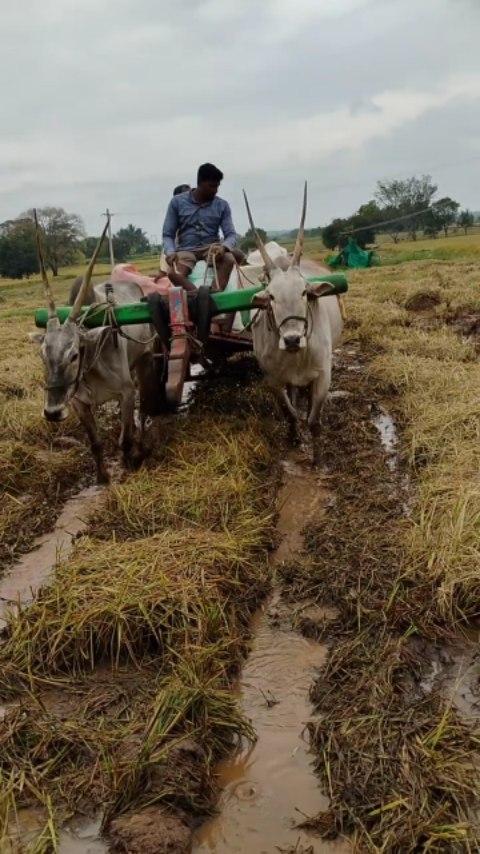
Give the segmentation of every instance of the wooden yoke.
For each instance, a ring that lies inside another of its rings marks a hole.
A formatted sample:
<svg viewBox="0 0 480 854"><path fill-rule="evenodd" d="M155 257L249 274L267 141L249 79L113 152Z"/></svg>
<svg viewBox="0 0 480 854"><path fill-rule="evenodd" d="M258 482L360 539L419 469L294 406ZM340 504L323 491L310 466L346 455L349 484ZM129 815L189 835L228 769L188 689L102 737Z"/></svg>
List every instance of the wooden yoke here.
<svg viewBox="0 0 480 854"><path fill-rule="evenodd" d="M191 352L191 334L192 324L189 319L188 305L186 293L182 287L171 287L168 292L170 321L171 341L166 389L167 402L173 407L177 407L182 401L183 385L188 374Z"/></svg>

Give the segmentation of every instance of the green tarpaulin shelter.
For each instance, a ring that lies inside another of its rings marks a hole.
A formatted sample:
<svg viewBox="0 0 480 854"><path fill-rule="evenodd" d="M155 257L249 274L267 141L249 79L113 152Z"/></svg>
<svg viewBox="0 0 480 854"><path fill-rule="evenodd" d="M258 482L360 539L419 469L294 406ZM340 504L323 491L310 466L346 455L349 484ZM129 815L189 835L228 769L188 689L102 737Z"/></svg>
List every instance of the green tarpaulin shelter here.
<svg viewBox="0 0 480 854"><path fill-rule="evenodd" d="M378 265L379 261L378 257L373 250L363 250L356 242L353 238L349 238L345 246L338 255L333 256L329 256L326 260L329 266L334 269L339 267L358 268L363 268Z"/></svg>

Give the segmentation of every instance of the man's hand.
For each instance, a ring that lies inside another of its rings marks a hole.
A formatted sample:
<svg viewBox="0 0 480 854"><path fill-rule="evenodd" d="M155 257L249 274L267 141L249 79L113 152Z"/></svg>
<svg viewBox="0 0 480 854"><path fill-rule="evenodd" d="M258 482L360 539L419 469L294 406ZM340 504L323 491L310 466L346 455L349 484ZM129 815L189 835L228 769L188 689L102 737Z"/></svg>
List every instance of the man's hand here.
<svg viewBox="0 0 480 854"><path fill-rule="evenodd" d="M165 259L167 263L170 267L173 267L177 259L177 254L178 253L174 252L165 256Z"/></svg>
<svg viewBox="0 0 480 854"><path fill-rule="evenodd" d="M214 244L211 248L211 253L216 259L220 260L224 257L226 249L224 248L226 247L221 244Z"/></svg>

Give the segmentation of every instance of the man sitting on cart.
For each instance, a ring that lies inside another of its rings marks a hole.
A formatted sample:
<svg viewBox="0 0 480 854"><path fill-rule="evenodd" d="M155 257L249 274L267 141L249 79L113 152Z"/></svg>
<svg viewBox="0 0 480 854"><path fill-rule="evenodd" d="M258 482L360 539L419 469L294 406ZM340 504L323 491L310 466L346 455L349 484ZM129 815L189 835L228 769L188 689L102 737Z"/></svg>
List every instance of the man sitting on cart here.
<svg viewBox="0 0 480 854"><path fill-rule="evenodd" d="M215 289L224 290L228 282L235 261L242 262L245 256L235 246L237 237L233 223L229 204L216 195L224 175L214 164L206 163L198 168L197 187L174 196L169 203L163 228L163 240L166 261L170 269L169 276L172 282L188 291L196 291L195 287L187 278L199 260L203 260L215 270Z"/></svg>

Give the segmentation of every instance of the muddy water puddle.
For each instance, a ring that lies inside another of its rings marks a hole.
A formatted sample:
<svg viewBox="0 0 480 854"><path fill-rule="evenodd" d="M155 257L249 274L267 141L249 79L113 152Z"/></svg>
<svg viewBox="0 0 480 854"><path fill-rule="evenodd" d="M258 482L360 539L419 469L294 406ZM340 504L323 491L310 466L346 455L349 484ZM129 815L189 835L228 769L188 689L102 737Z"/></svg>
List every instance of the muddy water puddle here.
<svg viewBox="0 0 480 854"><path fill-rule="evenodd" d="M253 645L236 689L242 709L251 720L257 734L257 742L220 764L217 771L222 791L218 814L197 831L193 852L268 854L282 850L307 850L318 854L350 850L341 844L321 842L296 826L305 818L327 809L328 801L321 793L312 769L312 761L307 742L302 736L305 725L312 716L308 693L317 669L325 663L327 648L291 630L291 623L277 586L270 600L257 614L252 623ZM272 556L273 569L294 557L303 546L302 530L310 519L323 513L327 494L320 476L307 467L306 457L296 452L283 463L284 477L277 504L279 515L277 529L282 541Z"/></svg>
<svg viewBox="0 0 480 854"><path fill-rule="evenodd" d="M379 433L381 442L387 456L387 464L391 470L395 470L396 466L396 452L398 439L395 424L390 414L382 407L378 413L373 419L373 423Z"/></svg>
<svg viewBox="0 0 480 854"><path fill-rule="evenodd" d="M82 817L73 819L63 828L59 832L56 853L61 854L106 854L108 847L99 837L101 818L91 819ZM17 811L16 820L12 821L9 833L9 849L5 849L5 854L19 854L37 843L42 833L45 829L48 818L46 812L39 808L23 808Z"/></svg>
<svg viewBox="0 0 480 854"><path fill-rule="evenodd" d="M99 838L101 822L101 819L82 819L74 819L64 828L60 831L59 835L58 854L105 854L108 850L108 846L103 840Z"/></svg>
<svg viewBox="0 0 480 854"><path fill-rule="evenodd" d="M14 564L0 581L0 629L5 625L7 613L19 603L24 604L32 600L36 592L47 580L58 560L67 557L72 548L75 537L86 529L86 520L94 505L95 500L102 491L99 487L91 486L83 489L67 501L52 531L37 538L31 550Z"/></svg>
<svg viewBox="0 0 480 854"><path fill-rule="evenodd" d="M429 651L430 669L420 683L423 691L427 694L438 689L464 721L475 722L480 721L480 668L479 635L478 630L471 630L466 636L464 641L450 646L446 645Z"/></svg>

